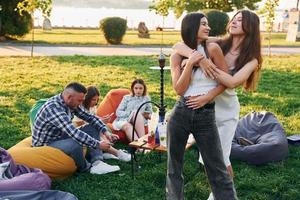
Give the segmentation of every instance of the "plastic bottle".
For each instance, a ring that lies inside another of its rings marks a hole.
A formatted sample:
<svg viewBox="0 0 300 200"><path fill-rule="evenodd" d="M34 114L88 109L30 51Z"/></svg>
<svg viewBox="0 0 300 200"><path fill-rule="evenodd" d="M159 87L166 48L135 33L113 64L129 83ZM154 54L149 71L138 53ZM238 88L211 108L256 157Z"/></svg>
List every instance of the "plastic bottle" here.
<svg viewBox="0 0 300 200"><path fill-rule="evenodd" d="M158 128L159 135L160 139L160 145L167 147L165 146L167 146L166 143L166 122L160 122Z"/></svg>

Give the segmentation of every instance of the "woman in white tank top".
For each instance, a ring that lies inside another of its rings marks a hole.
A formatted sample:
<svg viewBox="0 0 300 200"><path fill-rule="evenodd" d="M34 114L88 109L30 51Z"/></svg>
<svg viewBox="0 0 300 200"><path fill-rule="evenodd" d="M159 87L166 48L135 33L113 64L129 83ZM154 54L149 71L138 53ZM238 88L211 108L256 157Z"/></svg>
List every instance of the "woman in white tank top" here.
<svg viewBox="0 0 300 200"><path fill-rule="evenodd" d="M233 178L233 172L229 157L230 155L232 142L239 117L240 106L237 95L234 89L242 84L246 90L254 90L258 79L258 75L260 71L262 61L261 52L261 46L259 26L259 19L256 14L248 10L242 10L237 12L229 23L228 28L229 35L225 38L220 40L214 39L209 39L209 42L217 42L221 47L223 51L227 65L232 67L229 68L230 72L229 74L221 70L211 62L202 62L201 67L205 75L216 80L228 88L221 94L215 97L215 101L216 121L222 146L225 165ZM175 52L183 56L189 57L194 51L183 43L178 43L173 47ZM192 102L191 107L197 108L205 103L205 97L199 97ZM212 193L208 199L213 199ZM199 159L201 163L202 161L201 155Z"/></svg>
<svg viewBox="0 0 300 200"><path fill-rule="evenodd" d="M194 51L188 60L185 67L181 72L180 60L177 59L179 55L172 55L170 59L171 63L172 84L175 91L180 97L174 107L167 125L167 133L168 161L166 187L167 200L180 200L184 199L183 190L184 186L183 175L183 161L186 143L190 133L192 133L203 157L205 169L211 189L218 200L235 200L237 198L232 179L231 179L224 162L218 131L215 121L215 115L214 102L209 100L202 106L197 108L189 107L194 97L203 96L209 99L211 96L215 96L223 91L225 87L219 84L214 80L205 76L204 71L199 67L194 66L207 55L217 65L226 70L226 64L222 51L218 45L214 43L206 44L210 28L208 25L207 17L201 13L190 13L184 17L182 22L181 33L183 41L190 47L196 49L202 53Z"/></svg>

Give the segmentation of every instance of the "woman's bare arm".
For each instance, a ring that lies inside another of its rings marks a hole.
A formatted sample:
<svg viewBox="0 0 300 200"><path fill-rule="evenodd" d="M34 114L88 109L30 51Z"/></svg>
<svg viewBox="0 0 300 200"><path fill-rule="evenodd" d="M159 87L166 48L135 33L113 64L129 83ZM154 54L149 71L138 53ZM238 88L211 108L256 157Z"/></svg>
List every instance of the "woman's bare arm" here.
<svg viewBox="0 0 300 200"><path fill-rule="evenodd" d="M235 88L243 84L249 77L253 71L257 68L258 64L258 63L257 59L254 59L250 61L242 68L236 73L232 76L229 74L225 73L221 70L219 70L215 65L214 68L214 75L219 82L223 84L229 88Z"/></svg>
<svg viewBox="0 0 300 200"><path fill-rule="evenodd" d="M177 43L172 47L174 51L180 55L185 57L189 57L192 54L194 50L192 49L182 42L179 42Z"/></svg>
<svg viewBox="0 0 300 200"><path fill-rule="evenodd" d="M190 57L195 51L182 42L177 42L173 47L174 52L175 52L182 56L186 57ZM205 76L210 78L214 78L212 72L214 71L211 68L211 66L208 60L202 59L201 58L202 62L201 60L202 63L198 63L198 67L199 65L202 69ZM204 57L205 56L201 53L197 51L196 52L200 55L198 56L202 56L203 59ZM212 42L208 43L207 42L207 46L209 46L215 43L210 43ZM216 43L215 45L217 45ZM222 54L222 51L221 52Z"/></svg>
<svg viewBox="0 0 300 200"><path fill-rule="evenodd" d="M225 73L229 72L228 71L228 67L225 60L224 56L221 49L218 44L214 43L210 43L207 45L209 53L211 57L212 62L217 66ZM217 96L223 92L226 88L224 85L220 84L217 87L209 91L207 95L211 98L209 99L212 100ZM202 62L203 61L199 62L202 63Z"/></svg>
<svg viewBox="0 0 300 200"><path fill-rule="evenodd" d="M193 66L196 63L201 59L201 55L200 57L199 54L195 53L193 53L187 61L186 66L181 71L181 65L182 57L178 54L175 53L171 55L170 59L171 67L172 85L174 89L178 95L183 95L184 93L187 89L190 83Z"/></svg>
<svg viewBox="0 0 300 200"><path fill-rule="evenodd" d="M218 86L211 90L205 95L190 97L187 103L188 106L193 109L197 109L212 101L215 97L222 93L226 88L224 85L219 84ZM225 59L222 52L220 48L217 44L213 43L207 45L208 49L208 50L212 60L223 70L227 72L228 70L227 63L226 65ZM209 63L207 64L211 64L212 63L208 61L210 60L205 60Z"/></svg>
<svg viewBox="0 0 300 200"><path fill-rule="evenodd" d="M193 49L192 49L185 44L186 43L181 42L177 42L177 43L173 45L172 49L177 53L182 56L187 57L188 57L193 53ZM206 42L207 43L215 43L219 41L221 39L214 37L209 37Z"/></svg>

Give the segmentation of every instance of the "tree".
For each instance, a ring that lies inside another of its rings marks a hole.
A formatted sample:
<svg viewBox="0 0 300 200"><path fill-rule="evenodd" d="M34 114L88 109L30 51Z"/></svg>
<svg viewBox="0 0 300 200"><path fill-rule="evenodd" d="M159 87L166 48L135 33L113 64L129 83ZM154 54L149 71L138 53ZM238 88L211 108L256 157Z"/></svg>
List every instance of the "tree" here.
<svg viewBox="0 0 300 200"><path fill-rule="evenodd" d="M45 16L49 17L51 13L52 7L52 0L23 0L18 3L17 8L18 9L20 14L26 13L33 14L33 13L35 10L39 10L42 12L43 16Z"/></svg>
<svg viewBox="0 0 300 200"><path fill-rule="evenodd" d="M24 14L22 17L15 9L20 1L21 0L8 0L10 1L4 0L0 0L1 9L0 14L0 28L1 26L0 32L0 36L3 37L11 37L22 36L29 32L30 31L30 27L31 17L29 14Z"/></svg>
<svg viewBox="0 0 300 200"><path fill-rule="evenodd" d="M273 29L273 26L275 18L275 9L279 4L279 0L267 0L265 3L264 7L257 13L264 14L266 18L265 25L266 30L268 33L268 55L271 56L271 48L270 50L271 42L271 33Z"/></svg>
<svg viewBox="0 0 300 200"><path fill-rule="evenodd" d="M31 18L32 35L31 46L32 46L31 51L31 57L33 57L33 52L34 34L34 19L33 15L35 10L40 10L42 13L44 17L49 17L51 13L52 7L52 0L24 0L20 2L19 2L17 6L17 8L19 12L21 15L26 14L30 14Z"/></svg>
<svg viewBox="0 0 300 200"><path fill-rule="evenodd" d="M177 18L179 18L185 10L188 12L193 12L206 9L216 9L225 12L229 12L236 8L237 9L241 9L245 7L252 9L252 10L256 8L255 3L262 1L260 0L246 0L248 1L240 0L213 0L215 1L209 0L153 0L153 4L149 8L156 11L156 13L164 16L168 15L168 10L173 10Z"/></svg>
<svg viewBox="0 0 300 200"><path fill-rule="evenodd" d="M155 10L157 14L161 15L162 16L167 16L169 13L168 9L173 7L173 1L171 0L160 0L158 1L154 1L155 4L150 6L150 10Z"/></svg>

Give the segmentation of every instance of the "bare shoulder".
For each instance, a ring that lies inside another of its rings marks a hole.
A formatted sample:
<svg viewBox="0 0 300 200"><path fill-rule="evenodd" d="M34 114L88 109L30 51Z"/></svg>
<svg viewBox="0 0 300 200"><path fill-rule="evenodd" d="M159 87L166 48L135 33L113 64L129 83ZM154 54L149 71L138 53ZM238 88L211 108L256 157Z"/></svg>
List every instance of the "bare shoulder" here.
<svg viewBox="0 0 300 200"><path fill-rule="evenodd" d="M217 43L209 42L211 43L207 43L207 48L209 52L211 55L217 53L222 53L222 51L220 47Z"/></svg>
<svg viewBox="0 0 300 200"><path fill-rule="evenodd" d="M257 59L255 58L253 58L253 59L249 61L249 62L245 64L243 68L242 67L241 71L246 71L250 73L254 71L256 68L257 70L257 68L259 64Z"/></svg>
<svg viewBox="0 0 300 200"><path fill-rule="evenodd" d="M182 56L177 53L172 53L170 57L171 67L178 65L180 65L180 64L182 60Z"/></svg>
<svg viewBox="0 0 300 200"><path fill-rule="evenodd" d="M175 52L173 52L170 57L171 62L172 60L181 59L182 57L182 56Z"/></svg>
<svg viewBox="0 0 300 200"><path fill-rule="evenodd" d="M172 61L181 60L182 58L182 56L175 52L173 52L170 56L170 61Z"/></svg>
<svg viewBox="0 0 300 200"><path fill-rule="evenodd" d="M258 60L255 58L252 59L252 60L247 63L251 63L253 65L258 65Z"/></svg>
<svg viewBox="0 0 300 200"><path fill-rule="evenodd" d="M212 56L212 58L216 56L216 57L222 54L223 54L221 49L219 45L216 43L207 43L207 49L209 53L210 56Z"/></svg>
<svg viewBox="0 0 300 200"><path fill-rule="evenodd" d="M208 50L213 52L214 51L221 51L221 50L220 46L216 43L212 42L208 42L210 43L207 43L207 48Z"/></svg>
<svg viewBox="0 0 300 200"><path fill-rule="evenodd" d="M258 67L258 63L259 64L257 59L255 58L254 58L248 62L245 66L247 66L252 69L254 69Z"/></svg>

